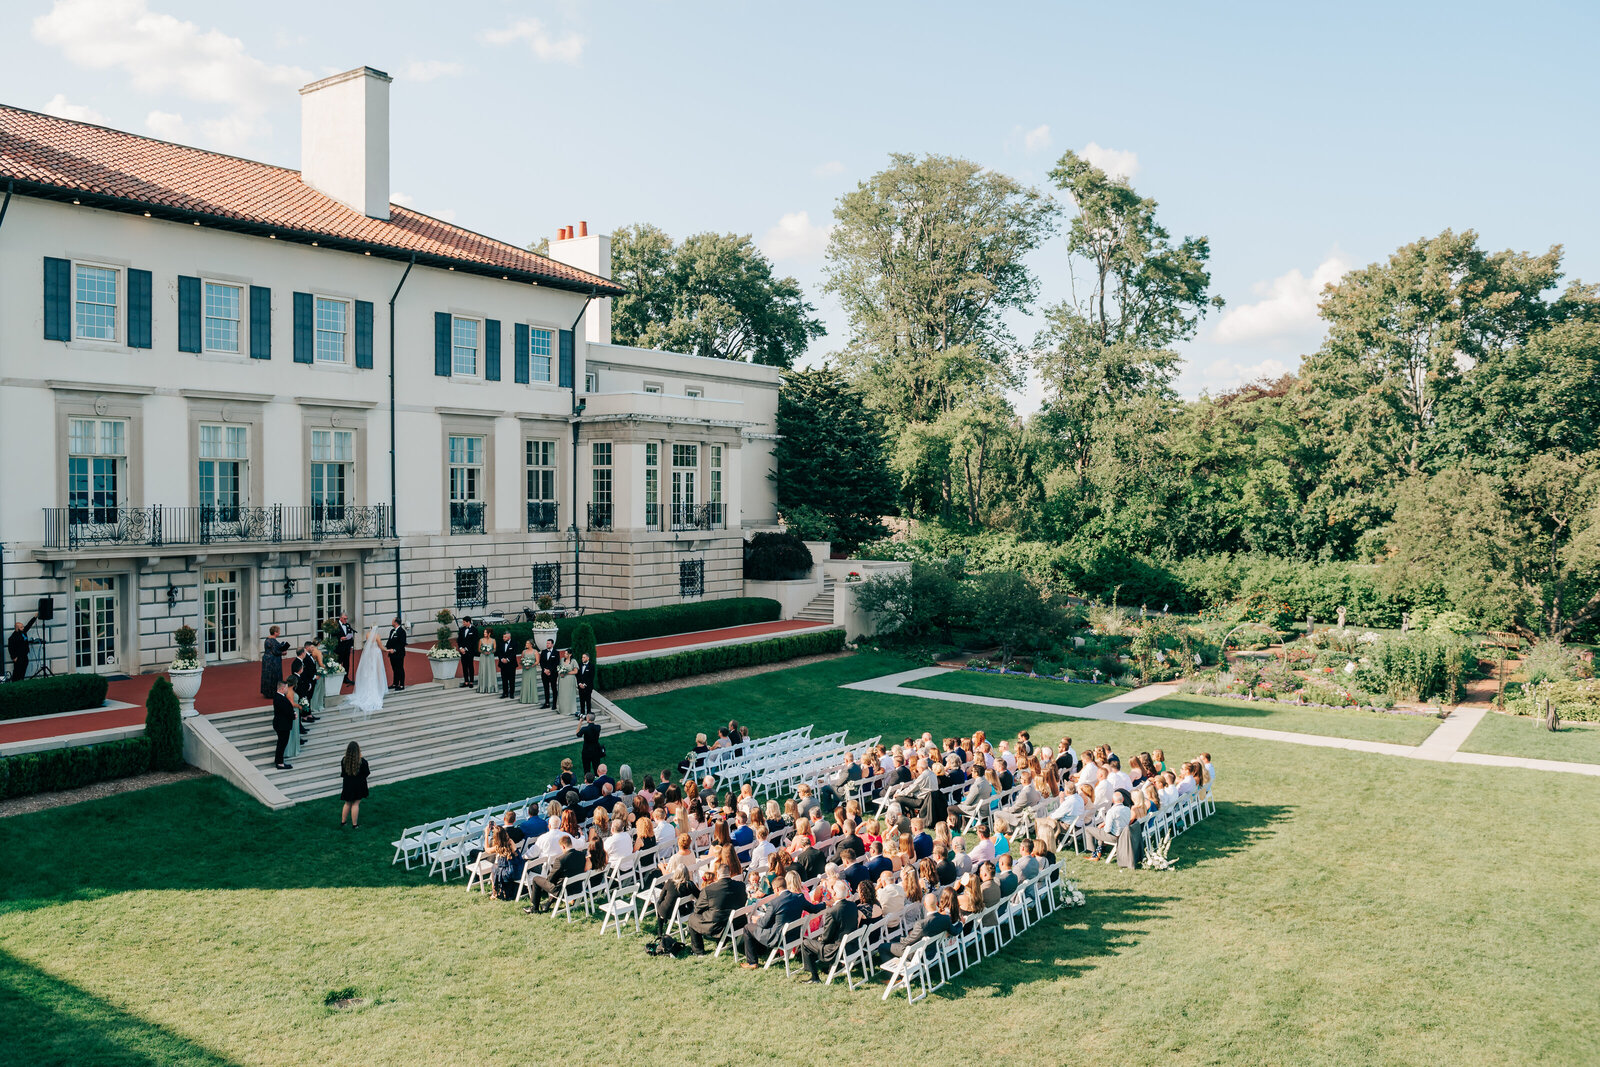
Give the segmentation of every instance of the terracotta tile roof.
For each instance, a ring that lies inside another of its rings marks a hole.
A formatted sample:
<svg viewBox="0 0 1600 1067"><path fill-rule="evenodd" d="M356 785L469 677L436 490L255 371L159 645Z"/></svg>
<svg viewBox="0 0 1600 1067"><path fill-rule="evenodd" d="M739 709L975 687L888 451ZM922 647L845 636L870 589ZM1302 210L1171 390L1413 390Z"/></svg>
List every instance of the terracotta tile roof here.
<svg viewBox="0 0 1600 1067"><path fill-rule="evenodd" d="M14 178L20 193L60 197L62 193L81 195L86 202L115 209L149 208L153 215L198 215L219 225L259 233L278 231L285 237L325 238L332 247L355 247L402 260L415 252L420 262L462 265L477 273L510 272L557 287L617 294L624 290L598 276L392 203L390 220L372 219L302 183L298 171L11 107L0 104L0 183Z"/></svg>

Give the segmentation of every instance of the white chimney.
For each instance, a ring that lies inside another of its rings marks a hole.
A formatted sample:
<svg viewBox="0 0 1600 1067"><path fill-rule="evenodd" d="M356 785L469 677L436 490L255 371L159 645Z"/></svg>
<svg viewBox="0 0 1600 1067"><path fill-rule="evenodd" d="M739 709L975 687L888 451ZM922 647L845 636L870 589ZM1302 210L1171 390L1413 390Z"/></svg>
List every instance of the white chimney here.
<svg viewBox="0 0 1600 1067"><path fill-rule="evenodd" d="M607 279L612 277L611 252L611 237L604 234L589 234L586 220L575 227L562 227L556 238L549 243L549 258ZM592 344L611 344L611 298L600 298L591 303L584 317L586 341Z"/></svg>
<svg viewBox="0 0 1600 1067"><path fill-rule="evenodd" d="M302 86L302 134L301 179L306 184L369 217L384 219L390 218L389 125L389 86L393 78L383 72L364 66Z"/></svg>

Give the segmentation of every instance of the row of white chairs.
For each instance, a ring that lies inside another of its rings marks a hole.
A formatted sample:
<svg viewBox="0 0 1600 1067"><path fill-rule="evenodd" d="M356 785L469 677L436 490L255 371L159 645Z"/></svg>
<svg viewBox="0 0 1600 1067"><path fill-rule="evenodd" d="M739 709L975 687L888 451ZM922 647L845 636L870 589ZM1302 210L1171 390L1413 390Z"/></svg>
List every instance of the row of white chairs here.
<svg viewBox="0 0 1600 1067"><path fill-rule="evenodd" d="M847 732L842 730L819 737L806 737L793 744L773 748L725 762L717 771L718 787L737 789L747 782L756 780L771 770L802 759L809 755L837 749L844 742Z"/></svg>
<svg viewBox="0 0 1600 1067"><path fill-rule="evenodd" d="M438 820L405 828L398 839L392 842L395 849L391 864L404 862L406 869L410 869L414 862L433 861L440 848L453 843L465 830L482 835L484 821L508 810L523 812L531 805L540 804L552 797L554 793L545 793L508 803L481 808L463 815ZM430 877L435 871L435 866L430 865Z"/></svg>
<svg viewBox="0 0 1600 1067"><path fill-rule="evenodd" d="M845 745L842 738L837 742L799 753L771 767L752 781L756 795L784 796L796 791L803 782L813 784L844 768L846 757L856 751L867 749L878 743L881 738L876 736L854 745Z"/></svg>
<svg viewBox="0 0 1600 1067"><path fill-rule="evenodd" d="M724 764L779 750L803 742L810 737L813 725L808 725L774 734L748 739L737 748L731 746L713 749L694 755L685 771L685 777L700 778L721 768Z"/></svg>

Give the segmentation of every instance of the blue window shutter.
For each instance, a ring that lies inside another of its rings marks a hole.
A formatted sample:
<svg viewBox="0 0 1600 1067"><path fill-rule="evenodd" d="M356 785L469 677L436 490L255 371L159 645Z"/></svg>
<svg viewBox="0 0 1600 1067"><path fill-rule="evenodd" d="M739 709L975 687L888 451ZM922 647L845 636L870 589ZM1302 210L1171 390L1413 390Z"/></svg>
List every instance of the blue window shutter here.
<svg viewBox="0 0 1600 1067"><path fill-rule="evenodd" d="M485 319L485 379L489 381L499 381L501 377L501 324L499 320Z"/></svg>
<svg viewBox="0 0 1600 1067"><path fill-rule="evenodd" d="M572 388L574 381L574 336L572 330L561 330L559 334L559 387L564 388Z"/></svg>
<svg viewBox="0 0 1600 1067"><path fill-rule="evenodd" d="M435 312L435 376L450 377L452 368L451 351L452 316L447 312Z"/></svg>
<svg viewBox="0 0 1600 1067"><path fill-rule="evenodd" d="M530 380L530 353L529 328L527 324L518 323L514 325L514 381L518 384L528 384Z"/></svg>
<svg viewBox="0 0 1600 1067"><path fill-rule="evenodd" d="M249 293L249 356L254 359L271 360L271 291L269 287L249 286Z"/></svg>
<svg viewBox="0 0 1600 1067"><path fill-rule="evenodd" d="M293 296L293 361L297 363L310 364L314 361L313 349L314 335L314 299L312 294L296 292Z"/></svg>
<svg viewBox="0 0 1600 1067"><path fill-rule="evenodd" d="M371 369L373 365L373 306L371 302L356 300L355 305L355 366L360 369Z"/></svg>
<svg viewBox="0 0 1600 1067"><path fill-rule="evenodd" d="M128 273L128 297L127 330L129 347L148 349L152 347L152 275L150 271L129 268Z"/></svg>
<svg viewBox="0 0 1600 1067"><path fill-rule="evenodd" d="M178 351L188 353L198 353L202 351L201 338L201 281L198 277L178 276Z"/></svg>
<svg viewBox="0 0 1600 1067"><path fill-rule="evenodd" d="M46 257L43 261L43 291L44 313L43 338L47 340L71 341L71 265L70 260Z"/></svg>

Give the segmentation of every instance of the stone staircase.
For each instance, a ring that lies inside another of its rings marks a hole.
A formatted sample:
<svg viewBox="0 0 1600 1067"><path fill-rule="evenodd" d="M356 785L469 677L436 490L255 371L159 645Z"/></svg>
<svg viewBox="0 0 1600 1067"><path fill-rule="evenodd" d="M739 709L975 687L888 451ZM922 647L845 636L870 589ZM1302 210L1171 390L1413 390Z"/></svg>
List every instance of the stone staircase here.
<svg viewBox="0 0 1600 1067"><path fill-rule="evenodd" d="M830 578L824 581L822 591L807 604L805 608L796 614L796 619L832 624L834 620L834 599L835 581Z"/></svg>
<svg viewBox="0 0 1600 1067"><path fill-rule="evenodd" d="M294 802L339 794L341 783L339 765L348 741L356 740L373 769L369 784L378 785L575 743L577 724L571 717L459 688L454 681L447 688L431 682L408 686L404 692L387 694L383 709L361 723L339 706L330 707L312 727L289 771L272 768L275 739L268 707L205 716L231 745ZM604 736L631 728L614 717L596 699L594 709Z"/></svg>

